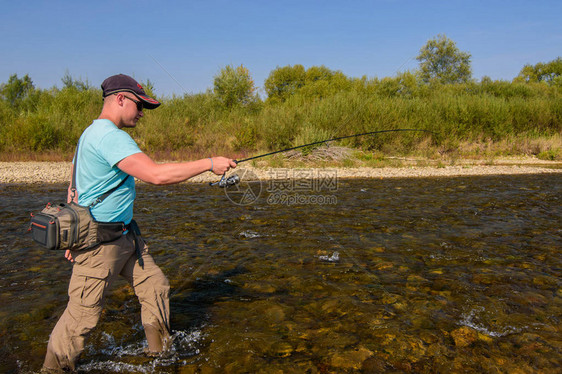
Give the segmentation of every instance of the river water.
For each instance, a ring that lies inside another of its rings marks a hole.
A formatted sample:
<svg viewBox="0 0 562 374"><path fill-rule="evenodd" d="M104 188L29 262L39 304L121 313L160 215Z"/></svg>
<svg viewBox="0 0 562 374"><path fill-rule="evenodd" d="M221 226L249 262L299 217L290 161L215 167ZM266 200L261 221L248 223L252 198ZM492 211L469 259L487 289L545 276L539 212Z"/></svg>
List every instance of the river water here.
<svg viewBox="0 0 562 374"><path fill-rule="evenodd" d="M119 282L108 297L102 319L90 337L80 363L80 371L94 373L294 372L299 373L380 372L555 373L562 365L562 253L562 173L555 174L490 177L348 180L333 178L326 183L291 181L285 185L262 182L260 198L241 201L239 196L207 185L185 184L169 187L138 186L136 218L155 258L172 284L171 310L174 345L170 356L154 359L141 356L145 345L138 302L126 281ZM48 201L60 201L65 194L66 185L0 185L0 340L0 373L33 372L40 368L50 331L65 307L71 266L59 252L47 252L33 243L27 233L28 214Z"/></svg>

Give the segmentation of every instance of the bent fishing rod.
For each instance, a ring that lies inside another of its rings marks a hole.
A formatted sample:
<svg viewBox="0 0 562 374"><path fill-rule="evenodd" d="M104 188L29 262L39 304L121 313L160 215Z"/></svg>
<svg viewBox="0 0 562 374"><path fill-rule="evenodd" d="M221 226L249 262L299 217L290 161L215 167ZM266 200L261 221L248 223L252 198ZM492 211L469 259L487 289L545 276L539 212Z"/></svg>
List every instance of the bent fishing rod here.
<svg viewBox="0 0 562 374"><path fill-rule="evenodd" d="M237 164L276 154L320 144L321 144L344 139L376 134L392 132L425 132L433 134L435 133L431 131L422 129L389 129L385 130L380 130L332 138L297 146L275 151L239 160L232 160ZM209 183L210 186L217 186L221 188L232 186L240 182L239 176L235 174L227 178L226 179L226 172L219 181Z"/></svg>

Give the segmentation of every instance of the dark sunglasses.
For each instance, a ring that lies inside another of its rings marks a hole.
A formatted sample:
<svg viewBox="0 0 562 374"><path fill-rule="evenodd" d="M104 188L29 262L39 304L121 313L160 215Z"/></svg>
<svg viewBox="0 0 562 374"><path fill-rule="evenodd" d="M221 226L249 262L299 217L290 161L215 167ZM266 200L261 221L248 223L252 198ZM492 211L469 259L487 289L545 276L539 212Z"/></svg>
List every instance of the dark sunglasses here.
<svg viewBox="0 0 562 374"><path fill-rule="evenodd" d="M135 100L125 95L122 96L132 101L136 104L137 109L139 112L143 111L143 102L139 100ZM117 93L114 95L118 95Z"/></svg>

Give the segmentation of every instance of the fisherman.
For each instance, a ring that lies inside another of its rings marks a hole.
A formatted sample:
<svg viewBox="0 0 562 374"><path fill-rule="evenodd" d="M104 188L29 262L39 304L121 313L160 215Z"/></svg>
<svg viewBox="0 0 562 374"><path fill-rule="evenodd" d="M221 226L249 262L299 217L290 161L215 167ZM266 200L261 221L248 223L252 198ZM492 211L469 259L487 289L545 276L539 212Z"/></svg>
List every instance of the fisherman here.
<svg viewBox="0 0 562 374"><path fill-rule="evenodd" d="M143 111L157 108L161 103L147 95L142 86L129 76L121 74L108 77L102 84L104 102L100 116L84 131L79 140L79 146L73 166L76 170L76 195L69 188L68 201L74 201L83 206L89 206L97 197L118 186L107 198L91 209L92 216L99 222L124 222L129 229L120 238L85 251L66 251L65 258L74 263L68 291L69 299L67 307L50 336L42 373L57 373L75 370L77 361L84 348L85 338L98 322L107 292L119 275L124 277L131 285L141 304L141 318L148 344L147 354L153 356L166 351L170 344L169 303L169 282L150 254L133 219L133 204L136 196L134 178L156 185L179 183L207 171L222 175L237 164L231 159L223 157L207 158L189 162L157 164L141 150L124 128L134 128L143 116Z"/></svg>

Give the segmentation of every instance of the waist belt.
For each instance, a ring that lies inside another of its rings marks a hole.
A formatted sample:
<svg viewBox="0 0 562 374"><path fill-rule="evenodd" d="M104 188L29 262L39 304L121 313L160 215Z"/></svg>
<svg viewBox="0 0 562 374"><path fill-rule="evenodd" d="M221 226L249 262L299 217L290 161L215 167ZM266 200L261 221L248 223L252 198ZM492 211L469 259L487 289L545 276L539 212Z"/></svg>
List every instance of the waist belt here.
<svg viewBox="0 0 562 374"><path fill-rule="evenodd" d="M131 220L129 224L125 226L127 230L132 233L135 246L135 250L137 257L138 262L142 269L143 267L144 269L144 262L142 258L142 252L143 248L141 248L141 232L139 227L135 220Z"/></svg>

